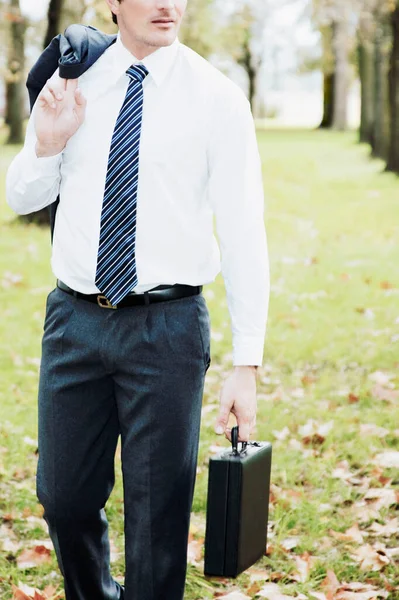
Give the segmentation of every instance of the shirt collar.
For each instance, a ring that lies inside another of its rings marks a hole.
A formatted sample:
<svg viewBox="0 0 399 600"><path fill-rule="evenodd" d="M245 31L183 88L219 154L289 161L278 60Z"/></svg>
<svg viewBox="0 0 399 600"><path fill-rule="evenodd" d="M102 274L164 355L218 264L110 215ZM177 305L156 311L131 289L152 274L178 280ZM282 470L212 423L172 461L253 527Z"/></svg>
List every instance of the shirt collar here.
<svg viewBox="0 0 399 600"><path fill-rule="evenodd" d="M144 65L153 79L158 88L161 84L169 72L175 60L180 44L178 36L170 46L164 46L159 48L155 51L141 60L138 59L123 45L119 31L117 37L114 47L114 54L113 58L115 70L119 73L125 72L131 65L139 63Z"/></svg>

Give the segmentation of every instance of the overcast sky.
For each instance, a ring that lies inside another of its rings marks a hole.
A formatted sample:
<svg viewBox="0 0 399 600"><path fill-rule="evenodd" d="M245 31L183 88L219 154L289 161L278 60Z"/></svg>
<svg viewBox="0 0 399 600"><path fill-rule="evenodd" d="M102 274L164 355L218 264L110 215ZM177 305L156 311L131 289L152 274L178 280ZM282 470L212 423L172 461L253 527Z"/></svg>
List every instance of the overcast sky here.
<svg viewBox="0 0 399 600"><path fill-rule="evenodd" d="M30 18L40 20L45 14L48 6L49 0L21 0L21 8L23 13Z"/></svg>

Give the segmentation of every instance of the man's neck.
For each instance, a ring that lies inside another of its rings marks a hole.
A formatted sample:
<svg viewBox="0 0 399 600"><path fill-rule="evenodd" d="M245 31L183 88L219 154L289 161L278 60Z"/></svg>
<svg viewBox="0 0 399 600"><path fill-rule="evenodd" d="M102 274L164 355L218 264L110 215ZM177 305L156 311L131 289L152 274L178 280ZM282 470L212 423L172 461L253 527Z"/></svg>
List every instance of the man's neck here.
<svg viewBox="0 0 399 600"><path fill-rule="evenodd" d="M120 29L120 38L122 43L127 50L134 56L139 60L141 60L158 50L159 46L153 46L146 44L141 43L141 44L134 40L124 32Z"/></svg>

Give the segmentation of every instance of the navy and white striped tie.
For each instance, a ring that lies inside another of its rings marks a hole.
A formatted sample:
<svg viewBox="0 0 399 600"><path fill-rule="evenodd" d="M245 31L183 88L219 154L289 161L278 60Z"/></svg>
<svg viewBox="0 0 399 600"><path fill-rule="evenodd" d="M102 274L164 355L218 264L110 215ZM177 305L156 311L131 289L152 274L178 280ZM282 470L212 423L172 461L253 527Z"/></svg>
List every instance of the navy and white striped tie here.
<svg viewBox="0 0 399 600"><path fill-rule="evenodd" d="M137 198L139 167L139 154L143 101L143 82L148 72L144 65L137 64L130 67L126 72L130 79L126 96L115 125L110 149L101 217L100 235L95 282L98 288L113 306L121 301L137 284L137 277L135 251Z"/></svg>

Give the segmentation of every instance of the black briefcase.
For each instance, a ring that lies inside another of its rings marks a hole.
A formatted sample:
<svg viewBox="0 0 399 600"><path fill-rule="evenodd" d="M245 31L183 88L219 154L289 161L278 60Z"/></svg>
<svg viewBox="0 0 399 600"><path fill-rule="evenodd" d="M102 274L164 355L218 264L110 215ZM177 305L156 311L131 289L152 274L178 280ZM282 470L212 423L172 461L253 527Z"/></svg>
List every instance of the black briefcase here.
<svg viewBox="0 0 399 600"><path fill-rule="evenodd" d="M232 448L221 452L209 459L209 468L204 565L204 575L235 577L252 565L266 553L272 449L271 442L242 442L240 452L238 448L238 426L231 429Z"/></svg>

